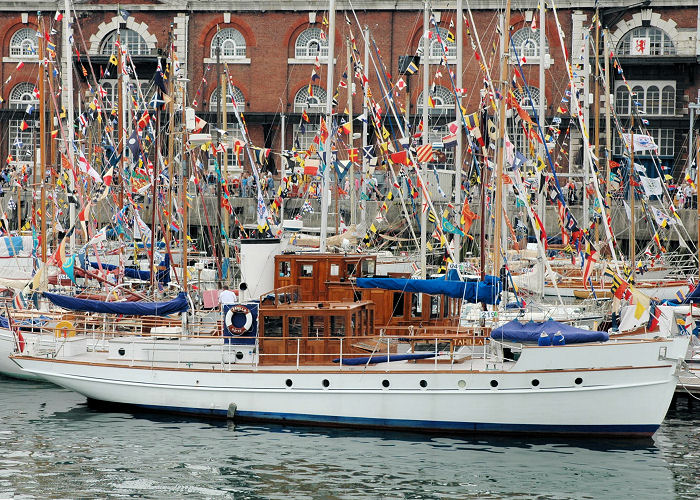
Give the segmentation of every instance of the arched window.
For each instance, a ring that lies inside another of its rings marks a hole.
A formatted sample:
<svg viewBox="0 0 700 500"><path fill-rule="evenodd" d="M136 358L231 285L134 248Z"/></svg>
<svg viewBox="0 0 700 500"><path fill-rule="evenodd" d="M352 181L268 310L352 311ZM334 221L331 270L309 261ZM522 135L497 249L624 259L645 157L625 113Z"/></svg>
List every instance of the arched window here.
<svg viewBox="0 0 700 500"><path fill-rule="evenodd" d="M35 85L28 82L24 82L15 86L10 93L10 108L19 109L25 109L28 104L38 105L38 100L34 94Z"/></svg>
<svg viewBox="0 0 700 500"><path fill-rule="evenodd" d="M120 42L122 47L125 47L130 55L151 55L151 50L143 37L135 31L130 29L121 29L120 34ZM115 45L118 35L118 31L114 30L107 35L103 40L100 47L100 54L105 55L110 55L116 52Z"/></svg>
<svg viewBox="0 0 700 500"><path fill-rule="evenodd" d="M302 113L305 109L309 112L316 113L321 113L325 110L327 95L325 89L314 84L311 88L311 93L309 93L309 87L306 86L299 90L295 96L294 101L294 113Z"/></svg>
<svg viewBox="0 0 700 500"><path fill-rule="evenodd" d="M650 56L671 55L675 55L676 51L673 42L667 33L659 28L651 26L640 26L629 31L619 40L617 47L617 53L621 55L626 55L641 56L646 55Z"/></svg>
<svg viewBox="0 0 700 500"><path fill-rule="evenodd" d="M430 58L436 58L441 59L444 53L443 44L447 51L447 57L452 58L456 57L456 44L454 35L445 28L438 28L437 30L440 36L442 43L442 45L435 34L435 30L432 30L432 35L430 43Z"/></svg>
<svg viewBox="0 0 700 500"><path fill-rule="evenodd" d="M532 86L528 86L527 88L517 89L513 90L513 95L517 100L522 107L529 109L533 109L533 101L535 110L539 109L541 95L540 93L540 89ZM546 100L545 105L546 107Z"/></svg>
<svg viewBox="0 0 700 500"><path fill-rule="evenodd" d="M239 111L243 112L245 109L245 98L242 92L239 88L229 84L226 96L226 110L231 111L234 109L232 99L234 100ZM217 87L210 96L209 107L212 112L218 111L219 88Z"/></svg>
<svg viewBox="0 0 700 500"><path fill-rule="evenodd" d="M301 59L313 59L318 56L319 58L328 57L328 44L324 32L319 28L313 27L305 30L297 37L295 44L295 57Z"/></svg>
<svg viewBox="0 0 700 500"><path fill-rule="evenodd" d="M667 85L662 88L661 94L661 115L671 115L675 114L675 89L672 85Z"/></svg>
<svg viewBox="0 0 700 500"><path fill-rule="evenodd" d="M217 53L217 49L221 43L221 58L246 58L246 42L241 32L233 28L224 28L217 32L215 36L212 38L211 47L211 58L215 58Z"/></svg>
<svg viewBox="0 0 700 500"><path fill-rule="evenodd" d="M33 156L33 137L35 121L28 116L19 120L10 120L9 125L9 138L10 154L13 163L31 163ZM10 98L9 107L15 109L25 109L30 104L36 106L38 105L38 100L34 94L35 85L28 82L24 82L15 86L10 93Z"/></svg>
<svg viewBox="0 0 700 500"><path fill-rule="evenodd" d="M540 57L540 29L532 29L529 27L524 27L513 34L511 38L512 40L512 45L509 50L510 58L512 63L516 63L516 52L521 61L524 57L526 63L529 58ZM549 46L545 37L545 53L549 53Z"/></svg>
<svg viewBox="0 0 700 500"><path fill-rule="evenodd" d="M38 57L37 52L37 31L30 28L22 28L15 32L10 41L10 56L26 58Z"/></svg>
<svg viewBox="0 0 700 500"><path fill-rule="evenodd" d="M651 115L655 115L659 114L660 110L660 93L659 89L656 85L652 85L647 88L646 93L646 114Z"/></svg>
<svg viewBox="0 0 700 500"><path fill-rule="evenodd" d="M617 114L624 115L628 115L630 112L630 95L628 90L626 86L622 85L617 88L615 94L615 110Z"/></svg>
<svg viewBox="0 0 700 500"><path fill-rule="evenodd" d="M455 97L453 92L442 86L435 86L435 88L430 91L429 95L432 99L435 109L446 110L455 110ZM422 91L418 98L417 105L419 109L423 106L423 93Z"/></svg>

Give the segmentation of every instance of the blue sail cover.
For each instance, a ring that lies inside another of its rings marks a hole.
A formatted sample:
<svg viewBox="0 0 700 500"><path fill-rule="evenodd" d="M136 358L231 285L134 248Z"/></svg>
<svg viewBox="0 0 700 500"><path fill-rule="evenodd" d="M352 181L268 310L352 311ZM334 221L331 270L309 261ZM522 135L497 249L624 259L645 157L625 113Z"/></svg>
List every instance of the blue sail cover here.
<svg viewBox="0 0 700 500"><path fill-rule="evenodd" d="M513 320L491 331L491 338L498 340L502 340L516 342L530 342L537 343L542 333L545 333L551 337L560 332L564 337L566 344L572 344L594 342L606 342L609 338L608 333L604 332L581 329L552 320L544 322L533 322L521 323L517 320Z"/></svg>
<svg viewBox="0 0 700 500"><path fill-rule="evenodd" d="M159 266L163 269L157 269L156 274L156 281L166 284L170 283L170 272L169 257L167 254ZM124 275L129 278L150 281L151 277L151 271L145 271L132 267L124 267ZM119 266L110 264L102 263L101 268L110 271L117 269ZM91 261L90 266L95 269L99 269L100 265L96 262Z"/></svg>
<svg viewBox="0 0 700 500"><path fill-rule="evenodd" d="M488 304L497 304L500 300L500 280L494 276L486 276L484 281L465 281L438 279L431 279L427 280L417 279L382 278L357 278L356 283L359 288L376 288L388 290L395 290L404 292L423 293L434 295L440 294L474 303L480 302Z"/></svg>
<svg viewBox="0 0 700 500"><path fill-rule="evenodd" d="M82 299L48 292L44 292L43 296L47 298L54 304L62 308L77 311L127 315L156 316L165 316L176 313L188 311L189 305L186 294L181 291L175 299L165 302L106 302L94 300Z"/></svg>

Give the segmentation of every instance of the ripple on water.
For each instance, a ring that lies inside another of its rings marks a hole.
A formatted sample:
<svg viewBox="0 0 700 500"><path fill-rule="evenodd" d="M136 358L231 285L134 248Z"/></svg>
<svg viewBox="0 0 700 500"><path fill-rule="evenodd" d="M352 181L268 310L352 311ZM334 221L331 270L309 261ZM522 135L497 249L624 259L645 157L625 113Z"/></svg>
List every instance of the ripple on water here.
<svg viewBox="0 0 700 500"><path fill-rule="evenodd" d="M237 498L430 498L453 499L474 498L634 498L699 498L700 421L691 410L673 410L652 441L560 441L522 437L459 438L403 433L249 425L148 414L135 414L91 410L80 396L48 385L0 380L0 497L20 498L134 496L165 498L192 496L199 498L230 496Z"/></svg>

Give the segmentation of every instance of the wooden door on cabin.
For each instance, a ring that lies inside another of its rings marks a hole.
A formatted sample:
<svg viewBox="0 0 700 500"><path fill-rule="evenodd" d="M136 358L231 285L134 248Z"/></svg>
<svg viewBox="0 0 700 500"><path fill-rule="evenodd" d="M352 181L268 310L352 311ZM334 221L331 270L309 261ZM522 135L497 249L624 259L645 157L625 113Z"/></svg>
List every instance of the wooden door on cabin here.
<svg viewBox="0 0 700 500"><path fill-rule="evenodd" d="M328 317L325 315L310 315L305 317L304 327L303 348L304 355L301 361L306 364L317 363L322 364L330 362L329 356L325 356L328 332Z"/></svg>
<svg viewBox="0 0 700 500"><path fill-rule="evenodd" d="M318 263L313 261L302 261L296 263L297 267L297 273L299 284L301 288L301 297L302 301L311 301L318 300Z"/></svg>

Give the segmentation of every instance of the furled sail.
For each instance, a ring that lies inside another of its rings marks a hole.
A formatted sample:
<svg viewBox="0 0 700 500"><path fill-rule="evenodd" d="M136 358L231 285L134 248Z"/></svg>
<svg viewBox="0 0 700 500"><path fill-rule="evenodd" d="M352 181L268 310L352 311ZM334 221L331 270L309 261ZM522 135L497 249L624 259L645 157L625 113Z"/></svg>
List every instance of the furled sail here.
<svg viewBox="0 0 700 500"><path fill-rule="evenodd" d="M435 295L440 294L474 303L480 302L488 304L497 304L500 300L501 283L497 277L486 275L484 281L462 281L439 279L410 279L388 278L357 278L356 283L359 288L374 288Z"/></svg>
<svg viewBox="0 0 700 500"><path fill-rule="evenodd" d="M587 330L578 328L552 320L544 322L532 322L521 323L517 320L513 320L491 331L491 338L498 340L517 342L538 342L542 333L552 336L560 332L564 337L566 344L570 344L596 342L603 342L608 340L610 336L606 332Z"/></svg>
<svg viewBox="0 0 700 500"><path fill-rule="evenodd" d="M172 300L164 302L106 302L94 300L82 299L48 292L44 292L43 296L47 298L54 304L62 308L77 311L101 313L129 315L156 316L164 316L176 313L188 311L189 305L186 294L181 291L176 298Z"/></svg>

